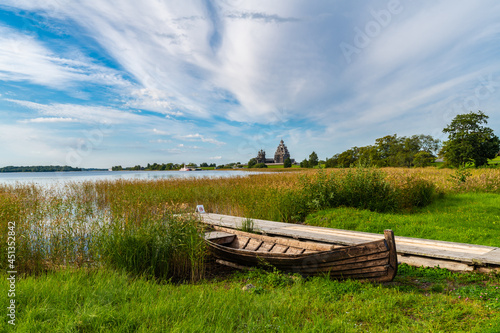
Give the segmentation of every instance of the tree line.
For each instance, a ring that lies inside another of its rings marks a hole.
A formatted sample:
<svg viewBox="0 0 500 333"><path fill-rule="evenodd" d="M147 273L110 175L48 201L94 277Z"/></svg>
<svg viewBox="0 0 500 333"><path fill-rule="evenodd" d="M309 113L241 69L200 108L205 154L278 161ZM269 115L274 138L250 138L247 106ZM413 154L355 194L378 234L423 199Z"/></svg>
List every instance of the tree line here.
<svg viewBox="0 0 500 333"><path fill-rule="evenodd" d="M439 157L443 158L446 166L457 167L473 166L478 167L487 165L489 160L500 154L500 139L496 136L491 128L485 126L489 117L481 111L457 115L448 126L443 129L444 133L448 134L448 140L443 143L429 135L420 134L409 137L393 135L389 135L376 139L374 144L362 147L353 147L324 161L318 161L318 155L313 151L311 155L300 163L301 167L311 168L321 163L328 167L346 168L355 165L382 167L424 167L429 166Z"/></svg>
<svg viewBox="0 0 500 333"><path fill-rule="evenodd" d="M362 147L354 147L334 156L326 161L325 167L348 167L354 164L379 167L422 167L429 166L437 158L436 154L440 146L440 141L429 135L414 135L410 137L399 137L395 134L385 136L375 140L375 144Z"/></svg>
<svg viewBox="0 0 500 333"><path fill-rule="evenodd" d="M0 168L0 172L52 172L73 171L82 171L82 169L80 168L76 168L69 166L55 166L49 165L51 166L8 166Z"/></svg>
<svg viewBox="0 0 500 333"><path fill-rule="evenodd" d="M152 164L148 163L145 167L138 165L131 167L123 167L120 165L111 167L112 171L157 171L180 170L183 166L190 167L198 167L198 165L194 163L183 164L171 163L161 163L163 164L154 163ZM209 164L205 162L199 165L199 167L204 167L208 168L211 167L215 168L217 167L215 163Z"/></svg>

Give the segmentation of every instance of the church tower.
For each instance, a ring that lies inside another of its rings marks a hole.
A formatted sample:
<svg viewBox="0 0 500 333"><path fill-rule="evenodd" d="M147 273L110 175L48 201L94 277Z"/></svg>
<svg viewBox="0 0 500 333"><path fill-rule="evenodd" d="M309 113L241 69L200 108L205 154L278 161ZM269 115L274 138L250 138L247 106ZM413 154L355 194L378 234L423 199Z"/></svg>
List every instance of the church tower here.
<svg viewBox="0 0 500 333"><path fill-rule="evenodd" d="M256 159L257 163L266 163L265 151L261 149L258 153L257 157Z"/></svg>
<svg viewBox="0 0 500 333"><path fill-rule="evenodd" d="M274 163L284 163L284 161L288 158L290 158L290 155L288 150L283 140L281 140L279 146L278 146L274 156Z"/></svg>

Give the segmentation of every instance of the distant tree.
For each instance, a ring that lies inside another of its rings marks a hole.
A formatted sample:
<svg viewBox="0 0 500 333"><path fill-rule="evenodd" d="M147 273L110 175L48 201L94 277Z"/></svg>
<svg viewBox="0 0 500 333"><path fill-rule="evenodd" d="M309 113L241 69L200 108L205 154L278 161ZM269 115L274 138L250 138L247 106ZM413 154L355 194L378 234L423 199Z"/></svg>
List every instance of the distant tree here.
<svg viewBox="0 0 500 333"><path fill-rule="evenodd" d="M258 163L254 165L254 168L268 168L268 166L264 163Z"/></svg>
<svg viewBox="0 0 500 333"><path fill-rule="evenodd" d="M327 159L325 165L326 168L333 168L338 167L338 158L339 154L335 154L332 158Z"/></svg>
<svg viewBox="0 0 500 333"><path fill-rule="evenodd" d="M419 144L419 148L421 151L425 151L433 155L437 155L438 152L440 147L440 141L439 139L435 139L431 136L430 135L426 135L420 134L422 135L416 135L412 136L412 139L417 140L418 140Z"/></svg>
<svg viewBox="0 0 500 333"><path fill-rule="evenodd" d="M256 158L251 158L248 163L248 168L252 168L253 167L257 164L257 162Z"/></svg>
<svg viewBox="0 0 500 333"><path fill-rule="evenodd" d="M300 162L300 167L303 168L309 168L309 163L307 159L304 159L304 160Z"/></svg>
<svg viewBox="0 0 500 333"><path fill-rule="evenodd" d="M310 154L308 162L309 167L313 168L313 167L317 166L319 162L318 156L314 151Z"/></svg>
<svg viewBox="0 0 500 333"><path fill-rule="evenodd" d="M204 162L200 164L200 167L208 167L209 165L205 162Z"/></svg>
<svg viewBox="0 0 500 333"><path fill-rule="evenodd" d="M356 153L357 158L356 163L359 165L367 167L373 166L377 166L377 163L379 159L379 155L377 150L375 146L371 145L368 146L357 148L357 155Z"/></svg>
<svg viewBox="0 0 500 333"><path fill-rule="evenodd" d="M290 158L286 158L288 159L285 159L284 164L284 168L290 168L292 167L292 163Z"/></svg>
<svg viewBox="0 0 500 333"><path fill-rule="evenodd" d="M122 171L123 169L124 168L120 165L118 166L114 166L112 167L112 171Z"/></svg>
<svg viewBox="0 0 500 333"><path fill-rule="evenodd" d="M434 161L436 157L430 153L426 151L421 151L414 155L413 161L413 165L416 167L425 167L430 166L433 161Z"/></svg>
<svg viewBox="0 0 500 333"><path fill-rule="evenodd" d="M476 112L468 112L470 113L457 115L447 127L443 129L443 132L448 134L448 140L444 143L439 155L444 157L446 163L456 167L464 167L471 162L476 168L480 166L488 164L488 159L494 159L500 148L500 139L494 134L492 129L485 126L489 117L481 111Z"/></svg>
<svg viewBox="0 0 500 333"><path fill-rule="evenodd" d="M347 150L338 155L337 159L337 163L338 167L347 168L354 164L357 160L358 159L357 155L358 151L357 147L353 147L355 148L349 149Z"/></svg>

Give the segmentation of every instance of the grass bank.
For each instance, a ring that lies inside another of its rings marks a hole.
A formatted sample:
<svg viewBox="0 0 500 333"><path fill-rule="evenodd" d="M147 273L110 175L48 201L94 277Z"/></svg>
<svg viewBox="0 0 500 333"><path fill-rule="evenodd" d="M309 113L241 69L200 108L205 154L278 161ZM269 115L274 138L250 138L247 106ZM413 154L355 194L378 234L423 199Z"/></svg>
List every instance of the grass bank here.
<svg viewBox="0 0 500 333"><path fill-rule="evenodd" d="M311 225L341 229L379 233L383 233L383 229L392 229L396 235L419 238L449 241L500 247L500 195L489 193L459 193L457 194L449 194L425 207L417 209L414 213L381 213L346 207L337 208L319 211L308 216L305 223Z"/></svg>
<svg viewBox="0 0 500 333"><path fill-rule="evenodd" d="M141 278L133 278L113 270L77 271L64 270L39 277L26 277L18 280L16 301L19 305L16 322L16 331L47 332L65 331L73 332L318 332L496 332L500 324L499 305L499 278L475 274L461 275L433 269L416 269L404 265L394 283L382 285L351 281L339 282L320 277L307 280L274 272L239 273L225 280L214 280L188 285L164 284ZM8 325L4 319L0 324L0 330L7 331ZM241 289L249 284L253 285L246 291ZM6 279L2 277L2 284L6 286Z"/></svg>

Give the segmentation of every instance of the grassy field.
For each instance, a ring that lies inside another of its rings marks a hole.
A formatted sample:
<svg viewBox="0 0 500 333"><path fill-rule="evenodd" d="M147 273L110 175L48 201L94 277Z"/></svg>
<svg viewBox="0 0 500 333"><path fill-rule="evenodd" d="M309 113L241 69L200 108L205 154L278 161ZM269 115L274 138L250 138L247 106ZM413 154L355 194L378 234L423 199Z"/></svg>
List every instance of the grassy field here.
<svg viewBox="0 0 500 333"><path fill-rule="evenodd" d="M75 271L65 270L39 277L25 277L18 282L18 304L17 331L35 332L399 332L497 332L500 326L498 278L472 274L452 274L444 270L411 268L403 265L395 282L383 285L349 281L339 282L320 277L308 280L276 273L251 272L243 274L237 273L224 280L212 280L194 284L159 283L141 278L133 278L117 271L104 269L93 271L79 270ZM0 324L1 331L8 331L8 325L4 319ZM242 288L250 284L255 287L246 291ZM6 285L4 277L1 282Z"/></svg>
<svg viewBox="0 0 500 333"><path fill-rule="evenodd" d="M425 207L419 209L413 213L381 213L345 207L323 210L309 215L306 220L306 224L342 229L379 233L383 233L384 229L392 229L397 236L402 236L458 242L500 247L500 195L489 193L464 193L460 194L450 194Z"/></svg>
<svg viewBox="0 0 500 333"><path fill-rule="evenodd" d="M197 204L202 204L210 212L281 221L304 221L310 224L346 229L377 232L390 227L399 235L499 246L500 224L500 170L394 169L378 170L366 169L282 172L227 179L160 180L152 181L109 181L68 185L55 188L43 188L33 185L0 186L0 226L4 232L0 250L5 254L9 220L16 223L16 263L19 273L16 285L17 331L120 332L172 331L185 332L291 332L296 331L383 332L499 332L500 322L500 275L453 274L445 270L401 267L395 281L382 285L352 281L338 282L321 277L307 280L278 273L257 272L217 275L218 268L209 263L201 237L203 229L194 218L180 218L175 214L192 212ZM11 329L5 317L0 326L2 332ZM248 283L256 287L247 292L241 289ZM5 260L0 263L3 272L8 271ZM1 273L4 286L8 287L5 273ZM4 292L4 303L9 300Z"/></svg>

